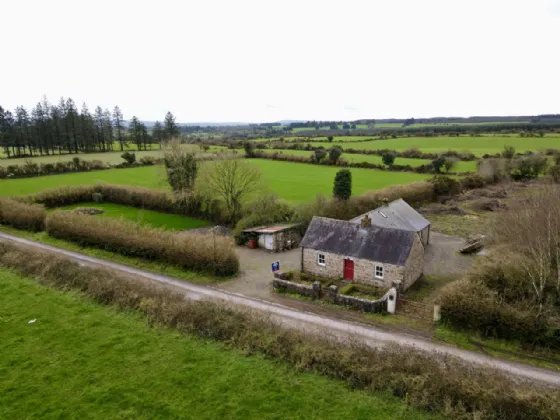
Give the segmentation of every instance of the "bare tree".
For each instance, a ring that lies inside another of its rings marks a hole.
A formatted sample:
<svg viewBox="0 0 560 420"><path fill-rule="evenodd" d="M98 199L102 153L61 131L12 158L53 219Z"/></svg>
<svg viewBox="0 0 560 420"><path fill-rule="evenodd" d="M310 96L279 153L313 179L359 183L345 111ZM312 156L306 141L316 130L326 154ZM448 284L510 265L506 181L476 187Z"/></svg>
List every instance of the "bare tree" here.
<svg viewBox="0 0 560 420"><path fill-rule="evenodd" d="M239 217L244 201L253 193L257 192L260 186L260 180L261 176L260 172L257 168L242 160L238 159L227 159L214 162L207 166L207 173L201 177L201 188L203 192L213 196L218 197L223 200L231 220L234 221Z"/></svg>
<svg viewBox="0 0 560 420"><path fill-rule="evenodd" d="M505 245L520 258L511 261L511 264L518 263L534 294L536 302L541 311L547 299L546 293L551 287L556 290L556 295L560 297L560 188L556 186L546 186L538 191L526 194L495 220L492 238L495 243Z"/></svg>

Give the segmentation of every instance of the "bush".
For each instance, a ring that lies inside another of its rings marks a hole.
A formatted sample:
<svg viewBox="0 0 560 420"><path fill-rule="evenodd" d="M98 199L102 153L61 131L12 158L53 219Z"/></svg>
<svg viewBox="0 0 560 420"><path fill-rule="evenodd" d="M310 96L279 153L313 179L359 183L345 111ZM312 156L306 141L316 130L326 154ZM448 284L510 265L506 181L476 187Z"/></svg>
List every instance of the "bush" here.
<svg viewBox="0 0 560 420"><path fill-rule="evenodd" d="M531 155L529 156L523 156L518 158L511 162L509 173L512 178L517 181L528 180L537 178L540 175L545 172L548 165L548 160L546 156L542 155Z"/></svg>
<svg viewBox="0 0 560 420"><path fill-rule="evenodd" d="M12 226L19 229L23 229L31 231L40 231L44 229L46 214L44 206L36 204L31 204L8 198L0 198L0 223L3 224Z"/></svg>
<svg viewBox="0 0 560 420"><path fill-rule="evenodd" d="M429 181L433 186L435 194L438 196L449 196L459 194L461 191L461 187L460 183L456 180L447 176L443 175L437 175L432 178Z"/></svg>
<svg viewBox="0 0 560 420"><path fill-rule="evenodd" d="M394 345L378 347L367 346L354 340L342 341L284 328L273 322L230 305L204 300L200 301L186 300L182 294L112 271L80 266L76 263L52 254L0 243L0 264L37 278L44 283L63 290L76 290L102 304L111 304L123 310L136 310L146 315L149 325L158 324L203 338L222 341L228 347L242 350L249 354L258 354L283 360L299 370L312 372L345 381L350 387L370 392L387 391L418 407L431 411L440 411L453 419L508 419L512 420L555 419L560 411L560 393L556 390L516 381L487 367L477 367L449 357L442 360L441 356Z"/></svg>
<svg viewBox="0 0 560 420"><path fill-rule="evenodd" d="M266 195L256 199L247 205L244 212L245 216L239 220L235 227L234 234L236 237L240 235L243 230L253 227L267 225L277 223L284 223L288 222L292 219L294 212L292 207L286 203L279 200L278 196L272 195Z"/></svg>
<svg viewBox="0 0 560 420"><path fill-rule="evenodd" d="M185 269L201 272L212 273L219 276L228 276L237 273L239 266L238 260L234 250L232 241L228 238L214 236L210 234L179 234L142 226L126 220L93 218L86 215L77 214L67 211L55 211L46 218L46 230L53 237L78 243L82 246L91 246L119 253L123 255L159 261L175 265Z"/></svg>
<svg viewBox="0 0 560 420"><path fill-rule="evenodd" d="M469 175L461 179L460 182L462 189L474 189L483 188L485 184L484 180L480 175L476 174L474 175Z"/></svg>
<svg viewBox="0 0 560 420"><path fill-rule="evenodd" d="M136 161L136 157L135 153L132 153L127 151L122 154L121 153L121 158L123 159L130 165L134 164Z"/></svg>
<svg viewBox="0 0 560 420"><path fill-rule="evenodd" d="M394 154L388 153L384 153L382 156L382 160L384 165L391 167L394 164L396 157Z"/></svg>
<svg viewBox="0 0 560 420"><path fill-rule="evenodd" d="M548 173L552 179L555 183L560 183L560 165L556 164L549 169Z"/></svg>
<svg viewBox="0 0 560 420"><path fill-rule="evenodd" d="M144 156L140 158L140 163L143 165L152 165L154 164L156 160L154 157L150 156Z"/></svg>
<svg viewBox="0 0 560 420"><path fill-rule="evenodd" d="M342 200L348 200L352 194L352 178L350 170L346 169L342 169L337 172L334 179L333 196L336 198Z"/></svg>

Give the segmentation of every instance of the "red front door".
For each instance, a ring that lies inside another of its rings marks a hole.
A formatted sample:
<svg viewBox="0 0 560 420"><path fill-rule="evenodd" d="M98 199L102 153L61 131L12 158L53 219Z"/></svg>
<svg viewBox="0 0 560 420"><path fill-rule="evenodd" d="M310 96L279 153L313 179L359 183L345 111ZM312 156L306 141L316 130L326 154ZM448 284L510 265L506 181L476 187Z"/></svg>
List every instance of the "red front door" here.
<svg viewBox="0 0 560 420"><path fill-rule="evenodd" d="M345 259L344 262L344 279L352 281L354 278L354 261L349 259Z"/></svg>

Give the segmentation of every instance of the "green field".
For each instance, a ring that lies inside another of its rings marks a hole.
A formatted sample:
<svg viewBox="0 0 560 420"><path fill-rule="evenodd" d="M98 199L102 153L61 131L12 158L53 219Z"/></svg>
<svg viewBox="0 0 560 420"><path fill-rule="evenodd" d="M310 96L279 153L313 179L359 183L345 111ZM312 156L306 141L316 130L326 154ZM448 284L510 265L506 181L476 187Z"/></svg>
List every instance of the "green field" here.
<svg viewBox="0 0 560 420"><path fill-rule="evenodd" d="M343 152L342 157L349 162L359 163L360 162L364 162L378 164L383 164L381 156L375 155L356 154L344 153ZM395 160L395 165L409 165L413 167L430 164L431 160L421 159L417 159L397 157ZM476 161L458 161L453 171L460 172L476 172ZM285 150L263 150L265 153L270 154L277 153L281 154L302 156L307 157L311 156L314 153L310 151L290 150L283 149Z"/></svg>
<svg viewBox="0 0 560 420"><path fill-rule="evenodd" d="M135 419L260 419L264 418L287 419L331 418L336 419L425 419L438 417L407 407L394 397L384 393L369 394L349 390L343 383L312 374L299 373L283 363L256 356L249 357L214 342L182 335L172 330L157 327L149 328L144 318L132 312L122 312L90 302L76 294L57 291L0 268L0 341L2 345L0 356L0 419L42 418Z"/></svg>
<svg viewBox="0 0 560 420"><path fill-rule="evenodd" d="M345 142L335 141L332 143L327 142L313 143L314 146L320 146L329 147L336 145L343 147L366 150L387 149L393 149L399 151L403 151L410 148L417 148L424 152L433 153L439 153L449 150L453 150L461 152L471 152L477 156L481 156L485 154L494 154L503 151L504 146L511 146L515 147L517 152L533 151L535 152L549 148L554 149L560 149L560 136L546 136L542 138L502 137L489 137L491 136L479 137L461 136L459 137L407 137L394 139L380 140L376 140L368 142Z"/></svg>
<svg viewBox="0 0 560 420"><path fill-rule="evenodd" d="M91 172L62 174L39 177L4 180L0 180L0 196L11 196L35 193L45 189L66 185L90 185L99 182L105 182L126 185L133 185L164 189L168 188L163 166L148 166L128 169L114 169ZM334 176L340 168L278 161L251 159L250 163L259 168L262 173L263 180L268 190L287 200L294 201L306 201L314 198L317 194L332 195L332 188ZM389 172L380 170L352 168L353 182L353 193L357 195L373 190L396 184L404 184L429 178L429 175L404 172Z"/></svg>
<svg viewBox="0 0 560 420"><path fill-rule="evenodd" d="M79 207L91 207L104 210L103 214L94 216L99 217L124 218L144 225L148 225L153 227L179 231L184 230L197 228L210 225L209 222L180 215L168 214L116 204L108 203L83 203L62 207L59 209L70 210Z"/></svg>

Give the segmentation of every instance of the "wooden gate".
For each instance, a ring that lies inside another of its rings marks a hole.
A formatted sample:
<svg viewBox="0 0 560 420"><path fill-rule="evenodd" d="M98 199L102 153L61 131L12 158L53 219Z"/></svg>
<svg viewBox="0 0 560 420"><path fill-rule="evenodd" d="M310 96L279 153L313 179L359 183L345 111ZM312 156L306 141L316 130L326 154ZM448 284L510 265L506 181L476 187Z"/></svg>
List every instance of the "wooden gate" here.
<svg viewBox="0 0 560 420"><path fill-rule="evenodd" d="M396 313L402 315L403 315L429 323L434 323L434 305L425 304L420 302L408 300L398 296L396 303Z"/></svg>

